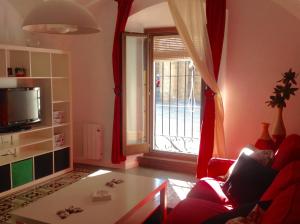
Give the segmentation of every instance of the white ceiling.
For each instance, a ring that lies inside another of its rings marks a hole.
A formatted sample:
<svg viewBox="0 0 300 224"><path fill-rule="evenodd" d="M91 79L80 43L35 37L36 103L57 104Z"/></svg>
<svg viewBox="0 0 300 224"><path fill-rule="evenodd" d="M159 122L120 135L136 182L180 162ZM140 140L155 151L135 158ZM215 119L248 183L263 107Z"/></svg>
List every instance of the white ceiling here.
<svg viewBox="0 0 300 224"><path fill-rule="evenodd" d="M159 3L160 7L151 6L149 10L151 13L147 12L141 13L137 12L136 18L140 18L143 21L149 26L151 27L155 19L163 25L167 25L170 21L170 16L164 10L167 4L160 4ZM4 0L9 2L20 14L23 18L32 8L43 0ZM282 7L290 13L300 19L300 0L270 0ZM105 2L114 0L71 0L77 2L89 8L96 4ZM160 2L163 0L135 0L134 4L141 4L138 2L141 2L143 6L147 6L147 2ZM141 10L144 11L146 10Z"/></svg>
<svg viewBox="0 0 300 224"><path fill-rule="evenodd" d="M299 19L300 19L300 0L273 0L274 2L282 7L290 13Z"/></svg>
<svg viewBox="0 0 300 224"><path fill-rule="evenodd" d="M37 5L43 1L43 0L5 0L7 1L19 12L22 17L24 17ZM74 1L82 5L87 7L87 8L91 7L96 4L105 2L110 0L71 0L69 1ZM26 1L26 5L24 2Z"/></svg>
<svg viewBox="0 0 300 224"><path fill-rule="evenodd" d="M129 31L141 31L137 29L159 27L169 27L174 26L174 22L170 13L169 8L167 2L163 2L158 4L151 6L132 15L128 18L128 21L126 26L126 30Z"/></svg>

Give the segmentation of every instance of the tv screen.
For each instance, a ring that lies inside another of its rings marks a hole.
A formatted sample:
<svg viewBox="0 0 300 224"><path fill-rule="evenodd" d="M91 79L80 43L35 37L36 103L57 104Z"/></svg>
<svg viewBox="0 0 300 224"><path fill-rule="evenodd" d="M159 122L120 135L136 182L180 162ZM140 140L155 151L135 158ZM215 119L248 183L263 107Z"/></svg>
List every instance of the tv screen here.
<svg viewBox="0 0 300 224"><path fill-rule="evenodd" d="M41 121L41 112L40 87L35 87L29 88L14 88L0 89L0 125L2 128L29 124Z"/></svg>

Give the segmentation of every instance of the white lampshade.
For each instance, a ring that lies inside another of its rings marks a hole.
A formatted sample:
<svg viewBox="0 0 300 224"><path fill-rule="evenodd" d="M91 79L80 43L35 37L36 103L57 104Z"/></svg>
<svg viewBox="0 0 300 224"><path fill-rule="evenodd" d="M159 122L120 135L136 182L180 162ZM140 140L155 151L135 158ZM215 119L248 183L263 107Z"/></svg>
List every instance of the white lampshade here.
<svg viewBox="0 0 300 224"><path fill-rule="evenodd" d="M71 1L63 0L48 0L50 1L45 1L40 4L29 13L24 20L23 26L23 30L34 32L54 34L84 34L100 32L99 28L94 17L88 10L77 3Z"/></svg>

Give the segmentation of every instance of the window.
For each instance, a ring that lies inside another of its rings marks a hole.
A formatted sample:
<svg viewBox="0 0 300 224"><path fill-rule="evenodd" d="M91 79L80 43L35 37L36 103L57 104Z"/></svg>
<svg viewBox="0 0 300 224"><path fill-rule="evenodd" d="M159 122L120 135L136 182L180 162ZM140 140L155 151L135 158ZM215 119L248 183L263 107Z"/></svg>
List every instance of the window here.
<svg viewBox="0 0 300 224"><path fill-rule="evenodd" d="M195 70L192 60L189 58L188 53L179 35L167 35L163 36L153 36L153 74L155 81L154 91L153 141L153 150L189 154L198 154L199 148L200 136L201 102L202 102L201 79L199 75Z"/></svg>
<svg viewBox="0 0 300 224"><path fill-rule="evenodd" d="M124 135L123 139L125 154L130 154L152 150L155 152L163 152L197 155L199 150L200 136L200 127L202 116L202 112L203 88L203 83L200 76L196 71L192 61L179 35L170 34L166 35L157 34L153 35L135 35L131 33L126 35L123 43L126 43L124 55L126 59L125 67L123 70L125 73L123 88L125 88L125 93L123 97L123 109L124 113L123 120Z"/></svg>

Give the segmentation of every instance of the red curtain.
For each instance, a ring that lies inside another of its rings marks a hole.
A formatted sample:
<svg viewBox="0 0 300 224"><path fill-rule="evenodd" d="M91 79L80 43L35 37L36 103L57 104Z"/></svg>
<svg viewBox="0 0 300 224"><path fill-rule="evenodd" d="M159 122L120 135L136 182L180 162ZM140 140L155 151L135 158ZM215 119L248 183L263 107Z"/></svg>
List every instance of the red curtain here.
<svg viewBox="0 0 300 224"><path fill-rule="evenodd" d="M206 3L207 28L211 49L214 68L214 75L217 81L219 72L223 43L225 27L226 15L226 0L207 0ZM211 89L207 88L205 91L205 104L203 118L203 122L201 128L201 139L198 159L197 172L197 178L203 177L207 175L207 169L208 163L212 156L214 145L214 135L215 113L214 97L214 93Z"/></svg>
<svg viewBox="0 0 300 224"><path fill-rule="evenodd" d="M114 111L113 131L112 144L112 152L111 159L112 163L117 164L121 162L126 160L126 158L123 154L122 147L122 32L124 32L127 21L133 1L134 0L116 0L118 3L118 12L116 24L115 29L115 33L113 47L112 59L114 80L115 86L114 90L115 94Z"/></svg>

